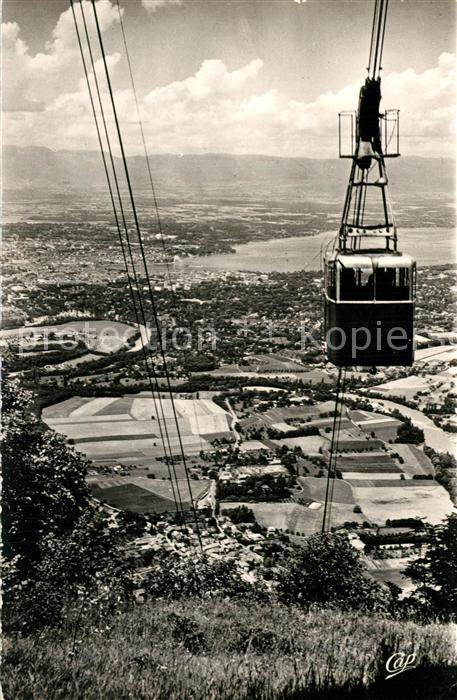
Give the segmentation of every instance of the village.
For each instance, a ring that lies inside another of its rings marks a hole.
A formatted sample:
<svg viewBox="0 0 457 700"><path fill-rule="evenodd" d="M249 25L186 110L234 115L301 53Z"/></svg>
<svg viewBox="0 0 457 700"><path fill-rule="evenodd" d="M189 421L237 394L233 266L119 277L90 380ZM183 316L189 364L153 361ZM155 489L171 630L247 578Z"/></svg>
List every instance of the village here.
<svg viewBox="0 0 457 700"><path fill-rule="evenodd" d="M246 581L264 575L265 558L270 559L272 545L282 550L290 543L298 544L322 527L332 426L335 420L331 377L329 383L309 384L304 389L250 384L219 391L175 393L174 401L190 482L186 482L183 461L165 454L159 439L160 415L169 435L170 450L179 450L171 400L166 394L155 398L149 391L113 396L72 398L43 409L43 420L52 428L66 435L70 443L92 461L87 477L93 498L104 508L118 512L125 510L145 518L141 534L132 542L139 582L148 575L148 559L160 550L186 559L199 544L210 558L232 560ZM440 461L440 455L453 449L452 435L437 427L424 412L409 408L411 400L396 392L411 376L361 388L358 395L348 391L344 413L339 418L340 428L336 477L331 479L332 497L331 530L347 532L353 546L363 554L367 568L377 580L387 580L407 591L409 586L401 571L425 550L430 528L453 510L455 476ZM451 391L455 355L447 348L438 347L432 366L447 380ZM185 529L176 520L176 488L187 514ZM323 390L328 399L315 400ZM197 515L197 529L191 518L194 511Z"/></svg>

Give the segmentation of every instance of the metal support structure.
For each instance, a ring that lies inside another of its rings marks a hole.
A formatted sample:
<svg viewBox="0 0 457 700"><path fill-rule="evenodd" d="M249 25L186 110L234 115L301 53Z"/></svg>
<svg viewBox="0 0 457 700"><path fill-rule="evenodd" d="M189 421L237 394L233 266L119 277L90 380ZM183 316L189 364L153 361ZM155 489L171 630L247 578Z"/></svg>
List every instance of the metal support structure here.
<svg viewBox="0 0 457 700"><path fill-rule="evenodd" d="M375 0L374 18L371 38L367 79L360 92L358 113L342 112L339 116L339 157L351 157L352 163L340 227L338 235L338 250L345 253L361 250L363 238L376 239L364 250L397 252L397 233L388 190L388 181L384 158L399 156L398 110L389 110L382 114L377 113L381 97L380 88L380 78L382 55L385 34L388 0ZM350 124L352 153L348 155L342 153L342 136L341 132L342 118L350 117ZM394 152L388 153L388 147L396 130L396 147ZM393 124L392 135L388 136L388 122Z"/></svg>

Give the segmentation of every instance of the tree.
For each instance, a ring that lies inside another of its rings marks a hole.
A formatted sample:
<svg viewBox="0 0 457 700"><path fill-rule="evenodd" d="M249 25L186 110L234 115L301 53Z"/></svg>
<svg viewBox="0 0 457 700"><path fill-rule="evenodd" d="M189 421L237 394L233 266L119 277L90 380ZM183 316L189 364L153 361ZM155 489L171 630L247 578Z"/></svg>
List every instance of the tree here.
<svg viewBox="0 0 457 700"><path fill-rule="evenodd" d="M417 605L426 616L437 617L454 620L457 618L457 514L452 514L445 520L443 524L435 527L425 556L411 563L404 572L418 585L417 589L410 597L409 601Z"/></svg>
<svg viewBox="0 0 457 700"><path fill-rule="evenodd" d="M256 522L256 520L253 511L246 506L242 505L236 508L230 509L224 511L224 515L228 516L234 524L243 523Z"/></svg>
<svg viewBox="0 0 457 700"><path fill-rule="evenodd" d="M3 497L2 524L5 559L14 559L19 577L40 559L40 543L47 535L64 536L72 530L88 505L88 492L85 484L86 460L66 445L64 438L43 426L34 412L34 401L32 393L12 384L6 379L3 383Z"/></svg>
<svg viewBox="0 0 457 700"><path fill-rule="evenodd" d="M148 523L146 517L140 513L135 513L131 511L121 511L117 517L117 522L125 534L132 537L141 537L145 533ZM153 474L152 478L156 478ZM151 477L151 475L147 476Z"/></svg>
<svg viewBox="0 0 457 700"><path fill-rule="evenodd" d="M6 627L29 631L46 626L52 626L66 620L75 624L82 623L86 615L102 617L130 597L132 590L131 564L124 552L125 542L123 529L109 527L105 514L88 508L70 533L64 537L48 534L40 543L40 558L26 578L18 584L13 561L5 570Z"/></svg>
<svg viewBox="0 0 457 700"><path fill-rule="evenodd" d="M252 599L257 597L261 599L267 597L267 591L260 581L256 582L255 586L243 580L231 561L227 560L209 560L203 555L196 555L190 559L183 559L173 553L160 556L152 563L145 585L148 596L169 599L175 599L183 597L196 597L203 598L219 596L232 597L243 595L248 595Z"/></svg>
<svg viewBox="0 0 457 700"><path fill-rule="evenodd" d="M410 419L403 417L404 422L397 428L397 436L395 442L398 443L419 444L423 443L425 438L423 430L413 425Z"/></svg>
<svg viewBox="0 0 457 700"><path fill-rule="evenodd" d="M131 580L129 564L123 551L126 533L119 522L115 528L105 515L90 504L85 482L86 459L67 446L64 439L43 425L36 414L33 395L7 379L3 381L3 419L4 429L3 452L3 504L2 519L4 550L3 585L4 611L4 625L6 629L19 629L28 633L39 627L55 624L73 615L79 621L83 612L94 606L100 611L130 593Z"/></svg>
<svg viewBox="0 0 457 700"><path fill-rule="evenodd" d="M391 602L388 590L368 578L358 554L344 534L314 534L306 540L304 545L289 552L277 577L278 595L283 602L301 605L305 607L314 604L346 610L351 609L360 609L364 611L386 610Z"/></svg>
<svg viewBox="0 0 457 700"><path fill-rule="evenodd" d="M448 453L438 453L427 445L424 450L425 453L431 460L435 469L436 479L448 492L454 504L457 504L457 461L454 456Z"/></svg>

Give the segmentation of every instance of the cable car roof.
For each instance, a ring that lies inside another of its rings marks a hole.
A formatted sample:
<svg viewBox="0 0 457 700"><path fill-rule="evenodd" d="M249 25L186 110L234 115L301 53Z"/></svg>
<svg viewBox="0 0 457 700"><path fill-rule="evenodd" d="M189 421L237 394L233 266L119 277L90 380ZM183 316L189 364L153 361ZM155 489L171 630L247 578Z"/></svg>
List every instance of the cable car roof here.
<svg viewBox="0 0 457 700"><path fill-rule="evenodd" d="M338 262L345 268L362 268L373 269L374 267L391 268L412 268L415 262L411 256L397 253L393 254L341 254L336 251L328 258L328 262Z"/></svg>
<svg viewBox="0 0 457 700"><path fill-rule="evenodd" d="M378 267L389 268L408 268L412 267L415 262L413 258L408 255L382 255L376 258L376 263Z"/></svg>
<svg viewBox="0 0 457 700"><path fill-rule="evenodd" d="M373 261L371 256L358 254L352 255L347 255L341 254L337 256L337 260L343 267L348 268L373 268Z"/></svg>

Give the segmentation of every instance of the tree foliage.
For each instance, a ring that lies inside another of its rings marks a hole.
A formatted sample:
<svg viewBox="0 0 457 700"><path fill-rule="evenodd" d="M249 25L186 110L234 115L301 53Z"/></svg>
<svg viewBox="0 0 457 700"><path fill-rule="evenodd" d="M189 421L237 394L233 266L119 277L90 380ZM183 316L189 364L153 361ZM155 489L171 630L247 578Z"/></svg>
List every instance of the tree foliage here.
<svg viewBox="0 0 457 700"><path fill-rule="evenodd" d="M428 446L425 446L424 450L425 454L429 457L435 469L436 480L447 490L453 503L457 505L457 461L455 457L448 453L439 453Z"/></svg>
<svg viewBox="0 0 457 700"><path fill-rule="evenodd" d="M423 443L425 438L423 430L413 425L413 424L409 418L403 416L404 421L397 429L397 436L395 442L398 443L404 443L417 445Z"/></svg>
<svg viewBox="0 0 457 700"><path fill-rule="evenodd" d="M82 457L67 446L63 437L44 427L34 412L33 394L6 380L3 384L3 436L2 449L3 471L3 499L2 522L4 553L7 560L15 558L18 575L22 574L39 561L42 541L48 536L64 536L70 533L88 506L88 493L85 485L86 463Z"/></svg>
<svg viewBox="0 0 457 700"><path fill-rule="evenodd" d="M172 554L156 559L153 565L145 586L147 595L156 598L174 599L189 597L234 597L248 595L253 598L266 596L265 585L261 582L257 582L255 586L243 579L237 571L232 562L227 560L208 560L204 555L196 554L194 558L184 559Z"/></svg>
<svg viewBox="0 0 457 700"><path fill-rule="evenodd" d="M435 527L425 556L411 563L407 568L405 572L418 586L410 600L418 605L419 609L425 616L456 620L457 614L457 514L451 514L442 525Z"/></svg>
<svg viewBox="0 0 457 700"><path fill-rule="evenodd" d="M255 515L251 509L244 505L242 505L235 508L229 509L224 510L224 515L229 517L233 523L237 524L242 523L255 523L256 521Z"/></svg>
<svg viewBox="0 0 457 700"><path fill-rule="evenodd" d="M84 458L67 446L63 438L45 427L36 414L33 394L6 379L3 383L3 494L2 531L4 547L3 587L5 628L30 632L45 625L52 625L74 614L78 619L88 607L96 607L100 611L104 606L116 603L130 591L130 568L121 548L125 537L123 527L113 526L102 512L91 505L85 483L86 465Z"/></svg>
<svg viewBox="0 0 457 700"><path fill-rule="evenodd" d="M306 539L303 546L296 548L293 554L288 554L277 577L278 593L281 601L306 607L314 604L346 610L359 609L366 611L387 610L390 603L389 592L367 576L359 556L344 534L316 534Z"/></svg>

